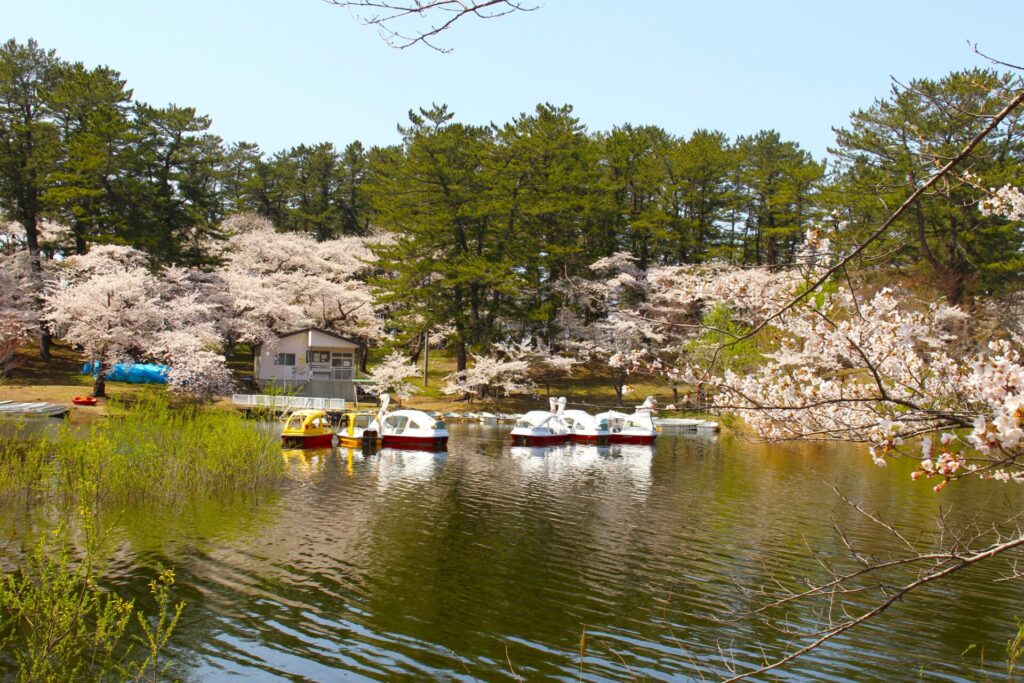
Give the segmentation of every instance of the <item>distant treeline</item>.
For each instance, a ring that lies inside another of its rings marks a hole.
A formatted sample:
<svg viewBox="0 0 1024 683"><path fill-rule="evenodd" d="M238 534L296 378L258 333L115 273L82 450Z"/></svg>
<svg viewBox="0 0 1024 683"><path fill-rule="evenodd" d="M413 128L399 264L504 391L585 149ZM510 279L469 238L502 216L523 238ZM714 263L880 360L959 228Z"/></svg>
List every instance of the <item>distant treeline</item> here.
<svg viewBox="0 0 1024 683"><path fill-rule="evenodd" d="M596 259L626 250L641 268L721 259L740 264L789 264L809 224L831 227L836 245L851 245L979 129L1007 91L1020 86L1017 77L981 70L954 73L940 81L922 80L852 115L849 128L839 129L829 165L769 129L733 139L712 129L677 138L657 126L622 125L606 132L587 132L568 106L543 104L501 126L457 123L444 105L410 111L400 145L367 149L357 140L339 150L329 141L268 154L249 141L229 144L209 132L211 121L191 107L138 103L117 70L67 62L36 44L11 40L0 48L0 212L26 226L30 250L38 246L38 227L45 218L69 226L73 242L60 248L82 254L91 244L122 243L146 250L157 264L203 265L211 259L203 247L227 215L251 211L269 218L279 230L306 233L320 240L384 230L401 237L380 254L406 288L427 274L411 262L428 258L465 285L457 290L482 307L508 287L503 272L536 287L582 273ZM1023 262L1020 232L1000 219L979 217L976 188L997 187L1021 178L1022 130L1014 116L1005 130L982 145L969 167L972 173L922 199L896 229L879 260L900 267L922 261L951 301L1018 283ZM532 308L530 315L544 317L554 312Z"/></svg>

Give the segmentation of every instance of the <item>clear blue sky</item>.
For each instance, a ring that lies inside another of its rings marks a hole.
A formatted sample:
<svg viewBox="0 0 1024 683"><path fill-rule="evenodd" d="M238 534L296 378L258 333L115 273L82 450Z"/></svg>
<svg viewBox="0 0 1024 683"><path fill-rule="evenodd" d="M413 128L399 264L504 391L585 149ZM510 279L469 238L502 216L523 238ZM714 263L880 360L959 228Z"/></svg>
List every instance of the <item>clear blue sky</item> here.
<svg viewBox="0 0 1024 683"><path fill-rule="evenodd" d="M439 39L454 52L442 55L421 46L401 51L387 47L372 28L360 25L349 12L317 0L0 0L0 22L4 38L35 39L66 59L119 69L139 99L158 106L169 102L191 106L213 118L212 131L228 141L249 140L272 152L301 143L330 141L340 148L355 138L369 145L398 143L395 127L412 107L446 102L462 122L504 122L542 102L569 103L592 132L625 123L658 125L679 136L707 127L735 136L773 127L820 158L833 139L831 127L844 125L850 112L888 94L891 78L939 77L952 70L985 63L967 47L968 39L1004 61L1024 64L1024 0L837 2L642 0L544 0L538 11L486 21L465 19Z"/></svg>

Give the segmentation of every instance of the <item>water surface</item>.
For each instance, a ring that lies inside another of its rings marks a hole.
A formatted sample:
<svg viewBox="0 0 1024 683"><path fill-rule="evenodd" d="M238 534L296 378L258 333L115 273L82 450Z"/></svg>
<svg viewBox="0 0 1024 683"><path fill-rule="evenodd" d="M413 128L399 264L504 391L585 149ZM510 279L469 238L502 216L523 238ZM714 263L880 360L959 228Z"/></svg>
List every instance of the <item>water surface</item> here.
<svg viewBox="0 0 1024 683"><path fill-rule="evenodd" d="M769 447L728 437L662 434L656 446L509 448L506 428L454 424L447 454L384 450L370 457L348 450L285 453L288 477L280 491L257 501L210 501L143 515L125 513L116 523L123 542L113 567L115 581L128 591L143 587L157 562L177 568L177 595L189 602L171 649L177 676L206 680L244 677L265 680L565 680L712 680L728 672L723 659L748 665L785 652L790 639L756 621L732 617L759 604L747 592L777 577L791 585L804 575L823 577L812 551L830 562L849 558L836 526L863 552L884 553L893 546L888 533L850 508L831 487L915 535L932 532L939 506L952 507L951 522L981 511L994 519L1023 502L1016 490L994 484L958 485L936 496L925 483L910 484L908 467L874 468L861 449L842 446ZM1012 583L990 583L1006 566L988 565L900 604L880 619L839 639L776 675L780 680L974 680L982 648L988 672L999 672L1016 616L1024 616L1021 588ZM790 613L792 625L812 625L818 613L799 607Z"/></svg>

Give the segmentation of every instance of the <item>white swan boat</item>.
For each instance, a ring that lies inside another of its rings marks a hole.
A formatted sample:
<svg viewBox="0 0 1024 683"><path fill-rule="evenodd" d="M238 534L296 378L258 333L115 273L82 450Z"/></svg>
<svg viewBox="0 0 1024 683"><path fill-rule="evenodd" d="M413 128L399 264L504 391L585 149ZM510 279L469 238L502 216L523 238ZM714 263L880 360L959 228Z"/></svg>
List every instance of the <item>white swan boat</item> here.
<svg viewBox="0 0 1024 683"><path fill-rule="evenodd" d="M561 416L569 431L569 437L571 441L581 443L601 444L601 445L610 443L611 431L607 420L600 420L586 412L581 410L564 410Z"/></svg>
<svg viewBox="0 0 1024 683"><path fill-rule="evenodd" d="M564 397L557 399L551 397L550 402L550 407L549 411L537 410L527 412L518 419L511 432L511 438L513 446L542 446L563 443L569 440L569 429L562 417L566 401Z"/></svg>
<svg viewBox="0 0 1024 683"><path fill-rule="evenodd" d="M388 394L383 394L376 421L380 426L382 446L388 448L439 451L446 450L449 436L445 423L419 410L404 409L388 412L390 398Z"/></svg>
<svg viewBox="0 0 1024 683"><path fill-rule="evenodd" d="M642 405L637 408L633 414L627 414L615 411L609 411L599 414L595 417L599 421L606 420L611 432L609 442L615 444L635 444L648 445L653 444L660 430L654 425L654 412L657 408L657 401L649 395Z"/></svg>

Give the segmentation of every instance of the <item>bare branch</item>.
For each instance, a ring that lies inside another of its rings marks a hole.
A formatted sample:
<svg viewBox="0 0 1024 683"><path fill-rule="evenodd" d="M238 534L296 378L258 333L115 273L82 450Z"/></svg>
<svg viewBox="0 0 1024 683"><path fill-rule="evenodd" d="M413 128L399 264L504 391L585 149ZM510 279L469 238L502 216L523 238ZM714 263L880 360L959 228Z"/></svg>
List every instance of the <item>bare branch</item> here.
<svg viewBox="0 0 1024 683"><path fill-rule="evenodd" d="M391 47L402 49L421 43L439 52L448 53L451 49L438 46L431 40L447 30L459 19L471 15L481 19L493 19L517 12L535 11L540 6L527 6L515 0L324 0L330 4L349 9L365 25L376 27L383 40ZM400 28L401 24L417 20L428 23L427 28L420 28L408 34Z"/></svg>
<svg viewBox="0 0 1024 683"><path fill-rule="evenodd" d="M1018 533L1009 540L991 545L974 553L959 553L955 550L939 553L923 554L900 560L875 565L835 579L825 584L821 584L801 593L791 595L772 604L776 606L814 595L833 595L837 587L842 587L844 582L856 576L897 565L925 561L936 561L935 569L922 573L918 578L888 592L885 600L857 616L850 615L843 621L829 625L810 643L780 658L757 669L737 674L727 679L726 683L761 675L782 666L807 653L828 641L882 613L906 595L930 583L947 577L968 567L1024 545L1024 536Z"/></svg>

